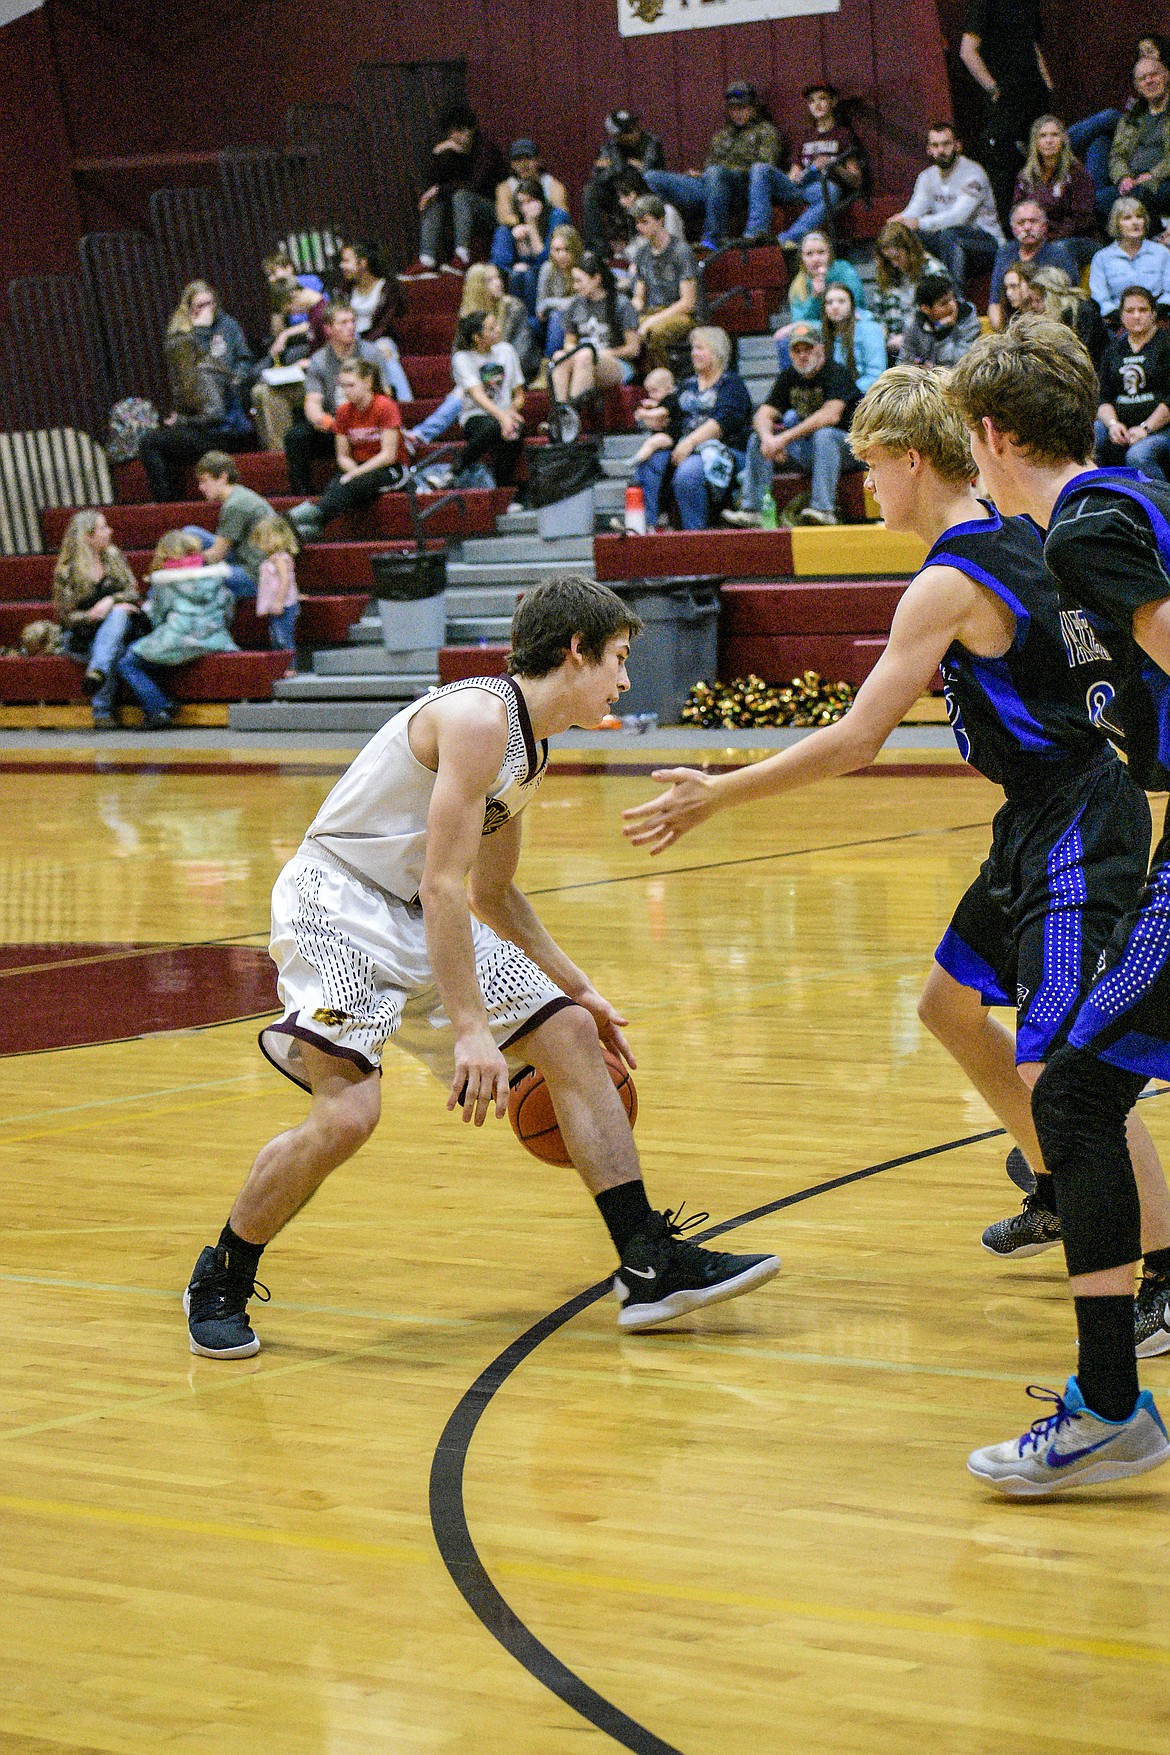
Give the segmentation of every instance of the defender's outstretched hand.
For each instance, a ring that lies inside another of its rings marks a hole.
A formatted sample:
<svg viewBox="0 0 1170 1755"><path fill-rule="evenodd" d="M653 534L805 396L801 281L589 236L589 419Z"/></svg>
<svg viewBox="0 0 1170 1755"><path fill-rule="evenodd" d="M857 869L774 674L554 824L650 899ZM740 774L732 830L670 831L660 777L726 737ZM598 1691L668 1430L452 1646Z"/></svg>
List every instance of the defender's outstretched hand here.
<svg viewBox="0 0 1170 1755"><path fill-rule="evenodd" d="M625 809L623 832L633 844L646 847L651 855L661 853L689 830L706 820L715 810L712 778L702 772L684 767L655 770L651 776L656 782L669 782L670 790L645 804Z"/></svg>

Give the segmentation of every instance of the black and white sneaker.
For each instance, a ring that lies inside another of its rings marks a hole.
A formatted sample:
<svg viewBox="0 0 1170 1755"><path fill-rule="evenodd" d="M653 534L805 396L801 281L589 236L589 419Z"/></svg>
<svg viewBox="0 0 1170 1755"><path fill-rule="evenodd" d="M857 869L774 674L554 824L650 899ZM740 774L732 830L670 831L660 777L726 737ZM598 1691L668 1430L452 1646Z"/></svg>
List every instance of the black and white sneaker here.
<svg viewBox="0 0 1170 1755"><path fill-rule="evenodd" d="M259 1351L260 1341L249 1324L246 1305L254 1294L266 1303L270 1295L266 1287L256 1283L254 1271L233 1262L229 1264L227 1250L222 1245L205 1247L197 1261L190 1282L183 1295L183 1307L188 1319L191 1353L206 1357L226 1359L248 1357Z"/></svg>
<svg viewBox="0 0 1170 1755"><path fill-rule="evenodd" d="M612 1286L621 1306L617 1324L624 1329L639 1330L675 1318L706 1305L734 1298L773 1278L780 1271L780 1259L772 1255L734 1255L706 1249L683 1240L683 1232L708 1220L708 1213L696 1213L680 1224L682 1209L657 1213L629 1244Z"/></svg>
<svg viewBox="0 0 1170 1755"><path fill-rule="evenodd" d="M983 1248L1000 1257L1025 1258L1059 1245L1063 1239L1059 1216L1041 1204L1035 1194L1027 1194L1020 1212L987 1227L982 1235Z"/></svg>
<svg viewBox="0 0 1170 1755"><path fill-rule="evenodd" d="M1135 1299L1135 1351L1138 1357L1152 1357L1170 1351L1170 1277L1153 1274L1147 1270L1143 1275Z"/></svg>

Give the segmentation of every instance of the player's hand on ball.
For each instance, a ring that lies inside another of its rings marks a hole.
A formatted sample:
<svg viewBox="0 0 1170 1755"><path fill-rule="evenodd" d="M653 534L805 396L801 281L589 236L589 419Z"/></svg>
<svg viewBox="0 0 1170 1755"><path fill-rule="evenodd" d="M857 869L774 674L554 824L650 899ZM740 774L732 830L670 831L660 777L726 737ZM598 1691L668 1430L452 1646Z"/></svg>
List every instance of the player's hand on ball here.
<svg viewBox="0 0 1170 1755"><path fill-rule="evenodd" d="M624 1061L631 1069L635 1069L637 1064L622 1030L630 1020L618 1012L616 1008L589 984L585 989L575 995L575 1002L591 1013L596 1023L601 1042Z"/></svg>
<svg viewBox="0 0 1170 1755"><path fill-rule="evenodd" d="M496 1117L501 1120L507 1112L509 1089L509 1072L506 1060L495 1044L488 1029L485 1027L457 1038L455 1046L455 1065L452 1086L447 1102L448 1111L462 1107L464 1122L482 1126L494 1100Z"/></svg>
<svg viewBox="0 0 1170 1755"><path fill-rule="evenodd" d="M625 836L635 845L646 847L651 855L664 851L685 833L705 820L714 810L713 779L701 772L687 768L655 770L651 777L656 781L669 783L671 789L644 805L628 808L623 812Z"/></svg>

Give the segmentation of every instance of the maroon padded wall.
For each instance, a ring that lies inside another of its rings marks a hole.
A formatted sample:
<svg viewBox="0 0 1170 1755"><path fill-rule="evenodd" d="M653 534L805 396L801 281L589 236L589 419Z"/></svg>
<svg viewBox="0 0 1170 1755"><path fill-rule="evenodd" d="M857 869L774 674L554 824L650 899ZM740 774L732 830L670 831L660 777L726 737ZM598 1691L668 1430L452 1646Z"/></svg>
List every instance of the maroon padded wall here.
<svg viewBox="0 0 1170 1755"><path fill-rule="evenodd" d="M67 271L76 267L79 216L71 174L72 152L65 115L56 80L45 14L39 9L0 29L0 293L14 274Z"/></svg>

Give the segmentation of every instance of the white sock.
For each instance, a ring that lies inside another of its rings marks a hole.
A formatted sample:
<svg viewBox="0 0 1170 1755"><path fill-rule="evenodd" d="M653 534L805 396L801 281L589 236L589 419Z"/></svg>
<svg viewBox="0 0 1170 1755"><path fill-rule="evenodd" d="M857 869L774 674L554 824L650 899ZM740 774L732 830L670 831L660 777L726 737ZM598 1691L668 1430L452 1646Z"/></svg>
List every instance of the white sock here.
<svg viewBox="0 0 1170 1755"><path fill-rule="evenodd" d="M455 256L465 267L470 263L470 253L468 248L464 246L460 246L455 248Z"/></svg>
<svg viewBox="0 0 1170 1755"><path fill-rule="evenodd" d="M419 261L426 269L433 269L435 265L435 258L431 256L420 252Z"/></svg>

